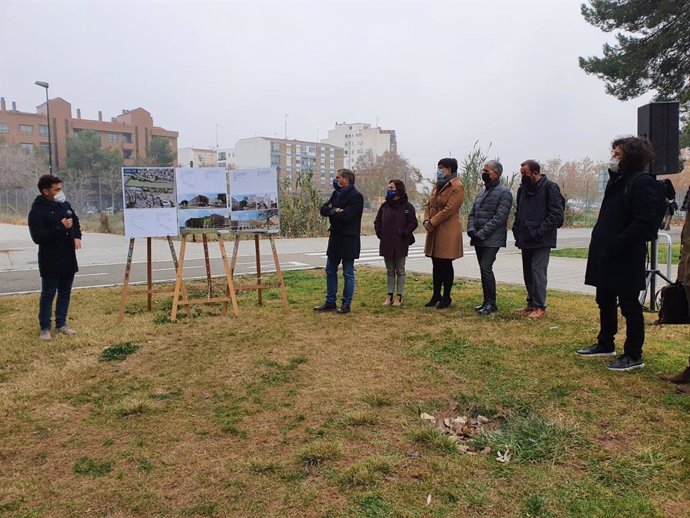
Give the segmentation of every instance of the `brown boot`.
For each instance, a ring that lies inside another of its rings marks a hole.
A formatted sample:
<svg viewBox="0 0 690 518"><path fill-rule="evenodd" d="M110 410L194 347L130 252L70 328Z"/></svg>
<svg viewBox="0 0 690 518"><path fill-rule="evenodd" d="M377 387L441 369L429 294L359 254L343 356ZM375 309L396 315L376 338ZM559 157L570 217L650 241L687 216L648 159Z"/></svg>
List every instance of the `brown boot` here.
<svg viewBox="0 0 690 518"><path fill-rule="evenodd" d="M676 390L677 392L690 395L690 384L679 384L681 385L677 385Z"/></svg>
<svg viewBox="0 0 690 518"><path fill-rule="evenodd" d="M515 310L514 309L514 313L519 314L528 314L534 311L535 307L530 305L527 305L519 309Z"/></svg>
<svg viewBox="0 0 690 518"><path fill-rule="evenodd" d="M660 376L660 379L673 383L680 384L685 384L690 383L690 365L683 370L680 374L674 375L664 375ZM690 364L690 358L689 361Z"/></svg>

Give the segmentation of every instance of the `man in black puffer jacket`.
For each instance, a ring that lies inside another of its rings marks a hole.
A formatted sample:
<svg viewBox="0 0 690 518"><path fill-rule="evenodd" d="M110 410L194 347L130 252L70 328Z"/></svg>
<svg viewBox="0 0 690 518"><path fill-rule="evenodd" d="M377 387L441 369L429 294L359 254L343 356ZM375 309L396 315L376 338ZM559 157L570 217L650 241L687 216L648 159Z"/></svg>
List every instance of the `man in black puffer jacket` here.
<svg viewBox="0 0 690 518"><path fill-rule="evenodd" d="M468 218L467 233L471 240L470 245L475 247L476 254L480 269L483 294L483 302L475 308L479 315L488 315L498 310L496 299L496 285L493 267L499 247L506 247L507 231L507 223L513 200L512 194L506 186L501 185L500 179L503 171L502 163L493 160L486 163L483 168L482 179L485 185L485 189L477 194Z"/></svg>
<svg viewBox="0 0 690 518"><path fill-rule="evenodd" d="M610 179L607 184L599 215L591 236L585 278L585 283L596 287L596 299L600 313L600 331L595 344L577 351L580 356L593 357L615 355L614 338L617 332L617 305L626 319L626 337L623 354L609 365L609 370L626 371L644 367L642 348L644 341L644 320L638 293L645 288L646 280L645 274L646 242L655 238L657 229L657 189L655 179L644 171L655 156L651 143L645 138L628 137L615 140L612 144L612 157L609 170Z"/></svg>
<svg viewBox="0 0 690 518"><path fill-rule="evenodd" d="M55 313L55 323L57 332L67 335L74 335L75 331L68 327L67 322L72 283L78 268L75 250L81 249L81 232L79 220L69 203L65 201L62 180L56 176L44 175L39 178L38 187L40 194L34 201L28 217L28 224L33 241L39 245L38 256L39 271L42 279L42 286L39 309L40 339L51 340L51 318L53 301L57 292L57 299Z"/></svg>

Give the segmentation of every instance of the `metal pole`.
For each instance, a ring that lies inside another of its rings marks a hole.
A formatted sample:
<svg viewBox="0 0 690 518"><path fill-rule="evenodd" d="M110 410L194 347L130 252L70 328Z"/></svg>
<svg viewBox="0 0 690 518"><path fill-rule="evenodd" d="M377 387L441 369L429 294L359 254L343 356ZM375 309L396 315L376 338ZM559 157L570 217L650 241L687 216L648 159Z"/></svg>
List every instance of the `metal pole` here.
<svg viewBox="0 0 690 518"><path fill-rule="evenodd" d="M49 174L53 174L52 154L51 123L49 105L48 87L46 84L46 102L47 108L48 130L48 134L49 156Z"/></svg>
<svg viewBox="0 0 690 518"><path fill-rule="evenodd" d="M39 86L45 89L46 95L47 124L48 130L48 139L49 151L48 155L49 161L49 172L52 176L53 172L52 157L52 150L51 125L49 105L49 83L42 81L35 81L35 85Z"/></svg>
<svg viewBox="0 0 690 518"><path fill-rule="evenodd" d="M659 240L655 239L649 243L651 248L650 253L650 259L651 267L650 265L651 275L649 288L650 292L649 307L650 311L656 311L655 297L656 293L656 273L658 270L658 241Z"/></svg>

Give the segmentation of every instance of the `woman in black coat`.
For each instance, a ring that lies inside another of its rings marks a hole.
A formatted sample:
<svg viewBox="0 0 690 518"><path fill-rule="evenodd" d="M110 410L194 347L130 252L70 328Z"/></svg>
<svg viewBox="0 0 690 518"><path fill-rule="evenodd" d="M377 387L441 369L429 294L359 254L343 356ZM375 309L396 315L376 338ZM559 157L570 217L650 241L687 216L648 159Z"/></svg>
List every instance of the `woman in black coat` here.
<svg viewBox="0 0 690 518"><path fill-rule="evenodd" d="M390 181L385 201L380 207L374 222L375 233L380 240L379 254L383 256L387 271L387 282L388 292L384 304L398 307L402 304L402 300L406 275L405 270L405 264L409 247L414 241L413 231L417 228L418 224L414 207L409 203L404 183L398 179ZM394 301L394 293L398 295Z"/></svg>

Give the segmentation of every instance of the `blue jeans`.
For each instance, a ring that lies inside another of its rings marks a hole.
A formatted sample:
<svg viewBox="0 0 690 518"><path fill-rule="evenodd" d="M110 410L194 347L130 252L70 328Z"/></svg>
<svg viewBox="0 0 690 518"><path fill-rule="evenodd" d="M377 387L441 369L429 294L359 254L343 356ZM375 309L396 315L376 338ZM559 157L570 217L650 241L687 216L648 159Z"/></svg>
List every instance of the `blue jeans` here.
<svg viewBox="0 0 690 518"><path fill-rule="evenodd" d="M338 288L338 268L342 260L344 283L342 298L342 304L350 305L354 294L355 284L354 258L340 259L328 257L326 263L326 267L327 293L326 302L330 304L336 304Z"/></svg>
<svg viewBox="0 0 690 518"><path fill-rule="evenodd" d="M69 275L57 278L42 278L42 288L40 297L39 312L39 322L41 330L51 328L51 317L53 300L57 291L57 298L55 314L56 329L66 325L72 285L74 278L74 274Z"/></svg>

